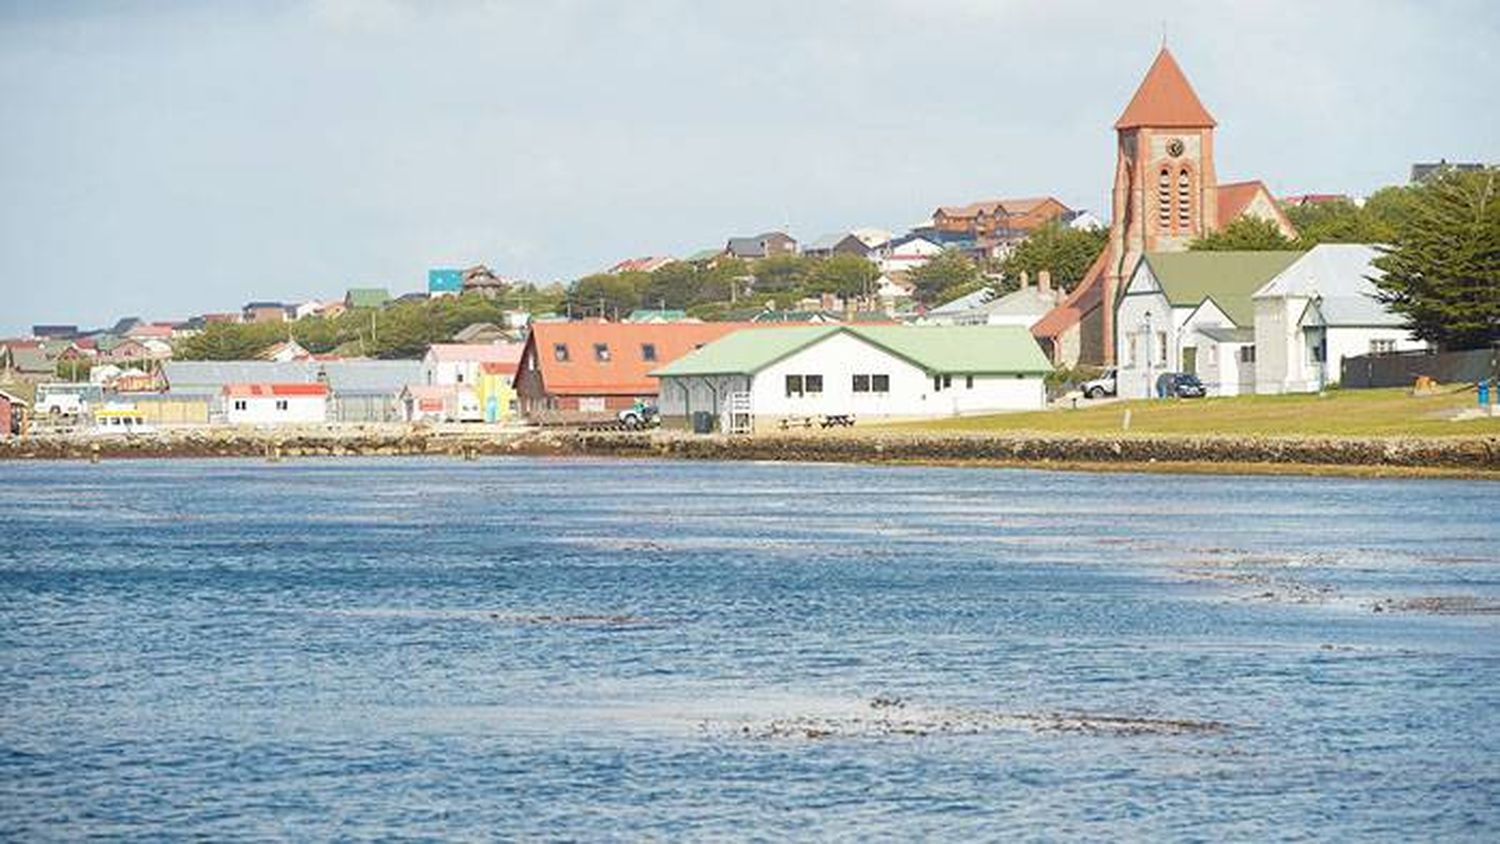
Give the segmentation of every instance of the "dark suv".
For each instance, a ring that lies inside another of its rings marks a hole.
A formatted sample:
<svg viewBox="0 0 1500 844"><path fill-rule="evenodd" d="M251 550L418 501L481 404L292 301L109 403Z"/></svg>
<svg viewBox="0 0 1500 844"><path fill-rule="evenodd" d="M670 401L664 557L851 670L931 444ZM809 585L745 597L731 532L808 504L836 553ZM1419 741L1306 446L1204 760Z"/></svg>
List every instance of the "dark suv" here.
<svg viewBox="0 0 1500 844"><path fill-rule="evenodd" d="M1158 397L1199 398L1206 396L1206 389L1196 375L1189 373L1168 372L1159 376L1156 383L1156 393Z"/></svg>

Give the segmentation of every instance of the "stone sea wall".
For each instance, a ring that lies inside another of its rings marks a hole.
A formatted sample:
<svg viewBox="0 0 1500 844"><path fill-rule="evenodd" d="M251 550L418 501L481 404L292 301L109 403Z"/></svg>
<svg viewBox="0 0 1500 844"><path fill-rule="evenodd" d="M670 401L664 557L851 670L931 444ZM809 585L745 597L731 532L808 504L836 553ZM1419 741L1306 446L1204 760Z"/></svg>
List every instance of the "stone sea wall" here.
<svg viewBox="0 0 1500 844"><path fill-rule="evenodd" d="M1500 437L1422 438L1296 438L1036 435L953 435L877 432L772 435L752 437L697 436L674 432L628 433L539 430L507 432L471 432L385 427L376 429L323 428L297 431L201 429L121 437L89 436L35 436L0 440L0 459L89 460L179 457L249 457L273 460L315 456L442 455L473 458L489 455L664 457L682 459L860 462L997 463L1093 466L1188 465L1207 470L1220 465L1237 472L1247 466L1437 470L1500 475Z"/></svg>

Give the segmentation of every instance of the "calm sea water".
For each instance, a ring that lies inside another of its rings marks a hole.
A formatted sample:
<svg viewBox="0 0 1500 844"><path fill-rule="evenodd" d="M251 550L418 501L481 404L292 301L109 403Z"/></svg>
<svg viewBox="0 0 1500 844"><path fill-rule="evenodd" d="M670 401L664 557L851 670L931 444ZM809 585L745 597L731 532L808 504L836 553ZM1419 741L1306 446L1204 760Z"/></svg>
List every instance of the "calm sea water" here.
<svg viewBox="0 0 1500 844"><path fill-rule="evenodd" d="M0 464L0 837L25 841L87 837L254 839L401 838L489 839L915 838L1500 839L1500 616L1472 611L1500 604L1500 485L1479 483L1150 476L851 466L555 461L313 461ZM1051 731L1023 719L1054 714L1217 722L1215 732ZM940 725L965 713L1015 714L1024 720L953 735ZM871 700L902 701L886 710L923 729L882 730ZM777 723L823 724L815 734L780 735Z"/></svg>

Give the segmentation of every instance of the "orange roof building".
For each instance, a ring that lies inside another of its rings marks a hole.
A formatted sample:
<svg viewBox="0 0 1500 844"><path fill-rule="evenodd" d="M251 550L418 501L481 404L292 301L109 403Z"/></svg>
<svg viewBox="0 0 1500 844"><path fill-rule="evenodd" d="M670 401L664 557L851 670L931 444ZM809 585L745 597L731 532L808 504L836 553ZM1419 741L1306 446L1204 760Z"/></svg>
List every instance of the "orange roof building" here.
<svg viewBox="0 0 1500 844"><path fill-rule="evenodd" d="M533 324L521 354L515 382L522 414L536 422L563 423L611 416L639 401L656 402L660 382L649 373L720 337L751 325L737 322L697 323L628 323L577 321Z"/></svg>
<svg viewBox="0 0 1500 844"><path fill-rule="evenodd" d="M1115 355L1114 309L1124 282L1145 253L1185 251L1192 241L1219 230L1240 217L1251 216L1273 221L1287 237L1296 237L1296 231L1262 181L1218 184L1215 166L1214 131L1217 122L1206 109L1169 50L1163 47L1115 125L1117 157L1109 241L1078 286L1032 329L1056 364L1113 364Z"/></svg>

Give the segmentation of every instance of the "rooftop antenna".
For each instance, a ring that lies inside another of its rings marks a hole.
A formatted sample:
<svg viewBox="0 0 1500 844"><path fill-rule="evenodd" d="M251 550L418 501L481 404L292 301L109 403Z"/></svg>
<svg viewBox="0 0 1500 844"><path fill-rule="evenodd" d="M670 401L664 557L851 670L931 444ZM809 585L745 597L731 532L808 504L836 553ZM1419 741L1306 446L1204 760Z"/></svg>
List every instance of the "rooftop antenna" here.
<svg viewBox="0 0 1500 844"><path fill-rule="evenodd" d="M1166 49L1167 45L1168 25L1166 19L1162 19L1162 36L1161 45L1162 49Z"/></svg>

